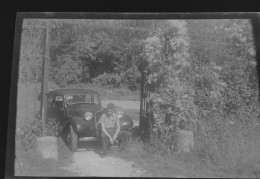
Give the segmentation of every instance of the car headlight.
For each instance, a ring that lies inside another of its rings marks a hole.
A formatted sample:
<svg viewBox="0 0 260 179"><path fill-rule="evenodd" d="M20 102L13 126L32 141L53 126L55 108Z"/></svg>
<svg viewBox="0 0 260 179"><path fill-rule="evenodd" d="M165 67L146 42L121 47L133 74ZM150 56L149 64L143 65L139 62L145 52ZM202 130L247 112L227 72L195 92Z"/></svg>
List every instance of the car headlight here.
<svg viewBox="0 0 260 179"><path fill-rule="evenodd" d="M94 115L90 112L86 112L84 115L84 118L87 120L91 120L93 116Z"/></svg>

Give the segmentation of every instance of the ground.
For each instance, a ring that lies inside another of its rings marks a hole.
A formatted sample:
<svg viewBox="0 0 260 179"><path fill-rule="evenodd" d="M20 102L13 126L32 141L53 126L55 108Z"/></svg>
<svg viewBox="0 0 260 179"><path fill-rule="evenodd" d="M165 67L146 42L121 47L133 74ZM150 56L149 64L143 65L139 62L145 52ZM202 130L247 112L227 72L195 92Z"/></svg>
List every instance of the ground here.
<svg viewBox="0 0 260 179"><path fill-rule="evenodd" d="M63 168L69 171L79 174L79 176L97 176L116 177L137 177L141 175L146 172L140 167L134 167L134 162L127 161L116 157L110 156L104 157L106 158L101 158L98 154L93 151L87 151L83 152L76 152L73 154L74 162L69 165L69 166Z"/></svg>

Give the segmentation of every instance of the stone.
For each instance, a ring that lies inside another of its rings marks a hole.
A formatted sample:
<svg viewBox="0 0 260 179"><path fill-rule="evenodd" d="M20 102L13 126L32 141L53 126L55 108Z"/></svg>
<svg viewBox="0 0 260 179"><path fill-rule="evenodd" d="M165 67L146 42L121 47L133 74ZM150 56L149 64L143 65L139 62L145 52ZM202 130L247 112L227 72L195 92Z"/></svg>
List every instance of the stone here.
<svg viewBox="0 0 260 179"><path fill-rule="evenodd" d="M184 130L181 130L177 131L177 133L178 138L177 140L178 146L178 151L185 152L191 152L191 151L194 147L194 138L193 133L192 131Z"/></svg>
<svg viewBox="0 0 260 179"><path fill-rule="evenodd" d="M58 160L58 153L57 138L53 136L45 136L43 137L38 137L37 140L37 150L40 152L44 159L51 159Z"/></svg>

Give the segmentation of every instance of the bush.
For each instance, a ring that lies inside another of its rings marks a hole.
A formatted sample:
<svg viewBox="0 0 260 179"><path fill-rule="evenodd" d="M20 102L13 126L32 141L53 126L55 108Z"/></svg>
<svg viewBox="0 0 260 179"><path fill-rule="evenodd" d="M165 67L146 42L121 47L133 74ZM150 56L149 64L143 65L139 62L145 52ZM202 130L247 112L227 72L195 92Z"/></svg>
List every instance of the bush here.
<svg viewBox="0 0 260 179"><path fill-rule="evenodd" d="M71 84L75 84L79 83L82 79L82 72L81 65L79 61L75 60L71 54L65 54L65 55L57 57L57 66L52 66L51 73L51 79L57 84L61 87L64 87Z"/></svg>
<svg viewBox="0 0 260 179"><path fill-rule="evenodd" d="M118 87L122 84L122 80L123 81L121 76L117 74L110 74L104 73L100 75L93 79L92 80L94 83L95 84L102 86L111 86L119 88Z"/></svg>
<svg viewBox="0 0 260 179"><path fill-rule="evenodd" d="M160 125L162 126L155 128L151 131L149 139L147 143L146 144L146 150L149 152L155 153L157 155L163 155L175 152L177 148L177 134L175 130L174 131L173 126L164 125Z"/></svg>
<svg viewBox="0 0 260 179"><path fill-rule="evenodd" d="M137 87L137 80L141 78L141 74L136 65L133 66L126 70L126 73L125 71L124 76L125 84L128 84L128 88L132 91L135 91Z"/></svg>
<svg viewBox="0 0 260 179"><path fill-rule="evenodd" d="M35 148L36 143L36 139L37 137L48 136L56 136L58 135L59 127L60 126L58 122L54 121L49 121L45 124L43 124L39 118L36 118L34 121L28 124L21 129L22 133L17 135L18 144L19 142L24 150L29 151Z"/></svg>

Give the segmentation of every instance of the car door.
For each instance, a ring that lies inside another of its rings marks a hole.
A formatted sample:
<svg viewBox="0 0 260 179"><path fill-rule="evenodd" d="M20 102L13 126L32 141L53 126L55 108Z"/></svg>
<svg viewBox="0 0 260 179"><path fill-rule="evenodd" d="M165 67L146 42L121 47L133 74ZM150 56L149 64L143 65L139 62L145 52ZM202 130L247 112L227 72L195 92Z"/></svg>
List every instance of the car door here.
<svg viewBox="0 0 260 179"><path fill-rule="evenodd" d="M55 95L57 96L54 96L53 108L52 109L53 117L59 121L62 125L64 124L66 120L65 113L64 100L63 96L59 95Z"/></svg>

